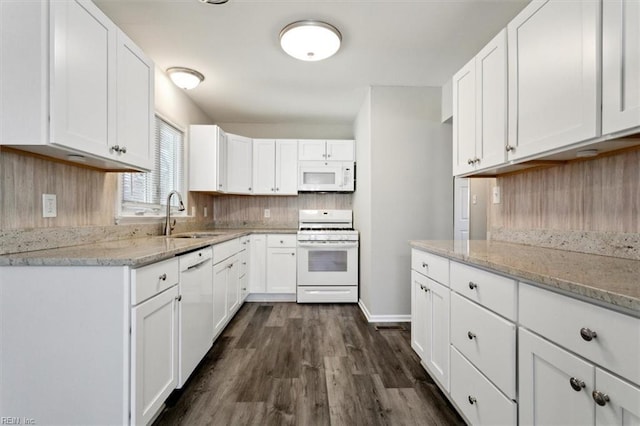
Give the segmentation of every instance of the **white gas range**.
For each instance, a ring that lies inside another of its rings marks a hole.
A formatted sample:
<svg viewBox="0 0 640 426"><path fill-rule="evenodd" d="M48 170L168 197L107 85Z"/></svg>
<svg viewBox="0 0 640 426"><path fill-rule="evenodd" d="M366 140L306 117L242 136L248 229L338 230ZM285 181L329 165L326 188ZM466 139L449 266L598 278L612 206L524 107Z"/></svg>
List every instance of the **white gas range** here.
<svg viewBox="0 0 640 426"><path fill-rule="evenodd" d="M297 234L298 261L297 270L297 303L358 303L358 256L359 236L358 231L353 230L352 210L299 210L299 230Z"/></svg>

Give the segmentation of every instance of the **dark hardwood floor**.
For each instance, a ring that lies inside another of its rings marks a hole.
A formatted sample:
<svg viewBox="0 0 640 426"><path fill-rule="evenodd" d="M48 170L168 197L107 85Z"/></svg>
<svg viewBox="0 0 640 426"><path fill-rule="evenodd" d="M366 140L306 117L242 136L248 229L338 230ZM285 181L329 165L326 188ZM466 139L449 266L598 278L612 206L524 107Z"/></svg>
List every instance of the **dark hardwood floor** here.
<svg viewBox="0 0 640 426"><path fill-rule="evenodd" d="M419 358L410 347L409 324L400 324L397 328L379 329L367 323L357 305L298 305L294 303L246 303L231 322L182 390L174 392L155 425L358 425L447 425L464 423L419 363Z"/></svg>

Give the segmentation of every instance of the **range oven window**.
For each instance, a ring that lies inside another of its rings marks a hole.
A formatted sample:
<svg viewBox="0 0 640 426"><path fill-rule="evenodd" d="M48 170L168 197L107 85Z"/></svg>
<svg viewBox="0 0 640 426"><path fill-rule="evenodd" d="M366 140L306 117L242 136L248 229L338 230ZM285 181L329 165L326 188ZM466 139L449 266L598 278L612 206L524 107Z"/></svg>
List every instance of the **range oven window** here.
<svg viewBox="0 0 640 426"><path fill-rule="evenodd" d="M336 173L332 172L303 172L303 184L322 185L331 185L335 184L336 177Z"/></svg>
<svg viewBox="0 0 640 426"><path fill-rule="evenodd" d="M344 250L318 251L310 250L308 254L308 272L347 272L348 268L348 252Z"/></svg>

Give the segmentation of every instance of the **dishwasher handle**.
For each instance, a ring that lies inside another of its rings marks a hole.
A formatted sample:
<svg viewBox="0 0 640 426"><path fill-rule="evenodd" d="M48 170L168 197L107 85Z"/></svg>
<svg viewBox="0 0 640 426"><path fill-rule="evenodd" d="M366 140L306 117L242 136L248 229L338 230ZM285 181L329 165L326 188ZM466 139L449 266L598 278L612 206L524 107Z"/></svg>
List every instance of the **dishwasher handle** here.
<svg viewBox="0 0 640 426"><path fill-rule="evenodd" d="M185 269L184 268L182 272L189 271L200 268L202 266L211 261L210 257L200 262L189 266Z"/></svg>

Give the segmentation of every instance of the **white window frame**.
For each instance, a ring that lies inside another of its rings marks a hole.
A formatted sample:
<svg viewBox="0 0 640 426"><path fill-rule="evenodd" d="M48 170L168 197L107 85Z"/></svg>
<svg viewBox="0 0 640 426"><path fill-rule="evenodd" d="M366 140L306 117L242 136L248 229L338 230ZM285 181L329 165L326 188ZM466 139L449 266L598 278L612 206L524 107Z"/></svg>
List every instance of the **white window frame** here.
<svg viewBox="0 0 640 426"><path fill-rule="evenodd" d="M118 173L117 186L116 211L115 224L142 223L159 223L165 220L166 214L166 205L161 203L159 211L155 213L145 211L143 215L136 214L132 211L123 208L123 202L122 185L123 173ZM184 188L179 189L186 210L181 212L172 206L171 213L172 218L188 218L192 217L190 214L188 195L188 165L187 161L188 155L188 133L186 127L177 123L173 120L162 114L156 111L154 115L154 119L159 118L180 131L183 135L183 156L182 160L184 173L183 180L183 184ZM157 146L154 145L154 156ZM155 145L155 132L154 134L154 143Z"/></svg>

